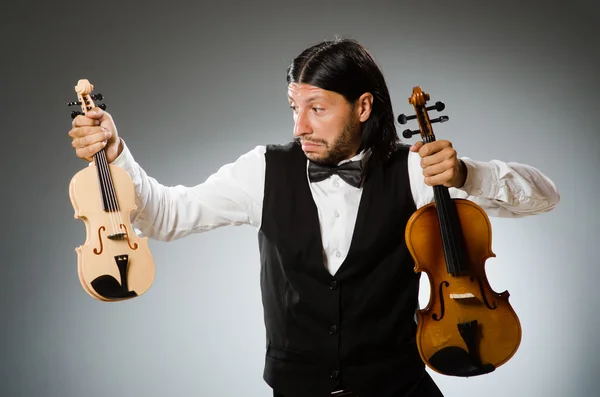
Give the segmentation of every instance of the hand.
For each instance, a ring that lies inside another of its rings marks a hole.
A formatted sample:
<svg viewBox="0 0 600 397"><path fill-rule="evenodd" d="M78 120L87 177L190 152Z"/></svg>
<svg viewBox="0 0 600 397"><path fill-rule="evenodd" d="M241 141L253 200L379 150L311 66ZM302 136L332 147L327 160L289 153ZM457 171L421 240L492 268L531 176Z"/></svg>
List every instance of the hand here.
<svg viewBox="0 0 600 397"><path fill-rule="evenodd" d="M421 162L425 183L430 186L442 185L446 187L451 187L460 188L464 185L467 175L467 170L463 161L457 158L456 150L452 146L451 142L444 140L440 140L425 144L421 141L414 144L410 150L414 152L418 152L421 157Z"/></svg>
<svg viewBox="0 0 600 397"><path fill-rule="evenodd" d="M73 128L69 131L68 135L72 138L72 145L75 149L76 155L80 158L88 161L92 161L93 155L104 148L109 163L113 162L122 151L121 141L111 115L101 109L96 107L90 111L85 115L80 115L75 118L72 123Z"/></svg>

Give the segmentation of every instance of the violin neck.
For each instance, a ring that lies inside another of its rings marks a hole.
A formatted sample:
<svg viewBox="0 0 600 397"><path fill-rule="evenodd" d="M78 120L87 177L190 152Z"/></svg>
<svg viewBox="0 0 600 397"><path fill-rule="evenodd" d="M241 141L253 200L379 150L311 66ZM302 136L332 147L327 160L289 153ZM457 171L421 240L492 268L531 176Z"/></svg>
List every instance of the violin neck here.
<svg viewBox="0 0 600 397"><path fill-rule="evenodd" d="M119 207L111 173L105 151L103 148L93 156L98 176L98 179L103 206L103 210L106 212L111 212L118 211Z"/></svg>
<svg viewBox="0 0 600 397"><path fill-rule="evenodd" d="M441 186L433 186L436 209L439 220L443 248L446 260L446 264L448 273L457 276L461 276L468 275L469 268L465 252L465 246L464 239L456 207L454 201L450 196L448 188Z"/></svg>

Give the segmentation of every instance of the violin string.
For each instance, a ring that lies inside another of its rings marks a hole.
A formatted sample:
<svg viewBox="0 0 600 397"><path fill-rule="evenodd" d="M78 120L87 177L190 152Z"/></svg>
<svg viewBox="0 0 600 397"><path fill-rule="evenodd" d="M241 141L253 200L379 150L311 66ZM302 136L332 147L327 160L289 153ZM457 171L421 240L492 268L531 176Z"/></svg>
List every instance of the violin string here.
<svg viewBox="0 0 600 397"><path fill-rule="evenodd" d="M91 283L96 275L94 274L89 278L85 277L85 269L81 268L79 269L80 275L80 279L85 282L87 288L91 293L95 295L99 295L96 290L92 287ZM85 94L78 93L78 100L84 115L87 111ZM98 176L98 182L101 183L101 176L98 172L99 168L98 156L95 154L93 157L94 166L96 167L96 172ZM98 237L100 240L101 247L105 247L104 241L104 237L99 233ZM102 193L101 189L99 193ZM100 197L102 198L102 194Z"/></svg>
<svg viewBox="0 0 600 397"><path fill-rule="evenodd" d="M436 186L437 196L437 204L439 208L438 212L439 216L439 220L442 230L442 241L444 252L444 256L446 260L447 268L450 278L454 275L456 270L454 260L454 253L452 249L451 238L451 233L449 229L449 224L448 213L446 205L448 200L444 200L443 186ZM457 311L460 312L460 303L454 306ZM452 280L448 280L451 282L451 289L453 285Z"/></svg>
<svg viewBox="0 0 600 397"><path fill-rule="evenodd" d="M116 199L114 196L114 188L111 182L111 175L106 156L104 154L101 158L104 179L105 189L107 200L108 205L110 210L111 223L113 228L113 234L118 234L120 230L120 224L117 213L118 209Z"/></svg>
<svg viewBox="0 0 600 397"><path fill-rule="evenodd" d="M110 220L113 230L111 234L115 235L119 233L118 226L118 220L115 212L117 208L115 204L115 200L113 199L112 188L110 183L111 177L105 152L102 153L105 155L99 156L100 160L103 178L104 190L105 191ZM119 238L107 241L107 251L110 255L111 261L119 253L115 252L116 246L118 246ZM115 275L118 281L120 279L120 275L117 271ZM110 269L114 269L113 265Z"/></svg>
<svg viewBox="0 0 600 397"><path fill-rule="evenodd" d="M119 233L120 223L115 211L118 209L116 199L113 194L114 190L111 180L110 170L108 166L105 149L101 149L102 155L98 152L97 156L98 161L97 161L100 173L102 176L103 190L108 208L111 225L113 230L111 234L115 234ZM94 104L90 96L88 99L89 103Z"/></svg>
<svg viewBox="0 0 600 397"><path fill-rule="evenodd" d="M451 228L451 223L449 217L448 200L441 199L441 211L443 215L443 223L445 230L445 236L446 248L449 262L450 273L455 274L457 270L456 265L456 258L452 235ZM443 193L440 195L443 196Z"/></svg>
<svg viewBox="0 0 600 397"><path fill-rule="evenodd" d="M434 187L434 198L438 207L438 222L440 223L442 236L442 245L445 252L444 256L446 260L447 270L451 277L456 275L457 270L460 265L458 262L460 258L458 254L455 236L452 234L452 221L459 219L451 219L451 210L450 206L455 205L449 193L449 189L442 185ZM458 320L460 323L464 316L460 302L455 308ZM432 130L425 140L425 143L433 142L436 140Z"/></svg>
<svg viewBox="0 0 600 397"><path fill-rule="evenodd" d="M108 216L111 225L111 229L107 234L110 235L115 233L115 226L114 217L110 200L108 193L108 188L106 170L103 159L102 152L98 152L96 155L96 163L98 168L98 172L100 176L101 190L103 194L103 199L107 208Z"/></svg>
<svg viewBox="0 0 600 397"><path fill-rule="evenodd" d="M110 177L107 161L104 149L94 155L95 164L97 169L98 179L102 202L102 206L106 205L110 226L106 225L107 229L104 236L99 236L103 241L101 242L103 246L108 258L114 258L114 248L111 240L107 237L118 232L116 226L118 222L114 213L116 207L111 192L112 187L109 181ZM84 104L94 104L89 94L87 95L81 95L80 99L83 105L84 115L88 107ZM95 294L99 293L91 286L91 280L87 282L88 288ZM104 274L106 269L96 269L97 273ZM95 279L96 275L91 278Z"/></svg>
<svg viewBox="0 0 600 397"><path fill-rule="evenodd" d="M120 237L117 241L121 244L129 244L129 235L127 229L121 229L121 227L125 227L119 205L114 183L114 179L111 175L110 168L106 155L102 156L103 168L104 168L106 177L107 196L111 206L111 213L113 221L117 224L115 233L124 233L125 242ZM120 272L119 271L117 277L122 285L123 283ZM114 253L110 256L114 258Z"/></svg>
<svg viewBox="0 0 600 397"><path fill-rule="evenodd" d="M439 208L438 214L440 218L439 221L442 228L442 241L445 248L447 257L446 260L448 271L452 274L456 274L457 271L458 259L455 239L452 232L452 219L450 219L450 210L449 206L453 204L447 188L442 185L434 189L436 194L436 201ZM436 139L432 129L426 140L427 143L435 142Z"/></svg>
<svg viewBox="0 0 600 397"><path fill-rule="evenodd" d="M102 203L103 208L104 206L104 198L105 200L104 191L105 193L104 184L104 176L101 157L99 153L94 154L94 161L96 168ZM105 230L103 235L99 235L100 243L102 246L104 251L110 254L112 248L110 243L110 239L106 238L111 234L110 226L107 226L107 230ZM92 287L91 283L96 277L105 273L104 269L100 268L95 269L95 274L88 280L86 280L88 287L94 294L98 294L94 287ZM110 208L107 208L108 212L108 217L110 221L111 219ZM110 258L110 255L107 256Z"/></svg>
<svg viewBox="0 0 600 397"><path fill-rule="evenodd" d="M111 176L110 169L110 165L105 157L106 164L106 168L108 177L109 191L111 202L115 211L115 218L118 225L119 231L123 231L127 236L127 230L120 228L125 226L125 222L123 222L122 213L121 213L115 188L114 184L114 180Z"/></svg>
<svg viewBox="0 0 600 397"><path fill-rule="evenodd" d="M444 187L442 186L437 186L433 188L434 192L434 198L436 202L436 206L438 209L438 221L440 225L440 229L442 240L442 247L444 251L444 257L446 261L447 269L452 275L455 271L454 264L451 253L447 246L448 238L450 234L448 229L447 214L447 210L445 207L445 200L443 200L443 195L441 191ZM424 143L433 143L436 139L431 129L424 140Z"/></svg>
<svg viewBox="0 0 600 397"><path fill-rule="evenodd" d="M104 190L106 201L108 208L110 221L113 231L111 234L116 235L122 232L126 236L123 238L129 240L129 234L127 229L121 229L122 226L125 227L125 222L123 222L123 217L119 207L113 179L111 175L110 168L106 154L105 149L102 149L102 154L97 154L97 165L98 165ZM109 240L106 248L111 258L115 257L114 247L111 240ZM116 276L120 283L122 282L119 271ZM122 243L120 237L116 240ZM126 243L129 244L128 240Z"/></svg>
<svg viewBox="0 0 600 397"><path fill-rule="evenodd" d="M101 182L103 186L103 190L105 197L108 213L109 218L112 230L107 235L114 235L116 232L116 225L114 213L108 189L108 177L107 170L105 165L105 161L106 157L101 155L99 151L97 156L98 162L99 171L101 176ZM110 258L114 256L112 240L106 240L106 249L110 254Z"/></svg>
<svg viewBox="0 0 600 397"><path fill-rule="evenodd" d="M118 222L114 213L114 205L110 193L108 180L110 176L106 163L106 157L104 149L103 149L95 154L96 163L100 177L101 188L103 193L103 199L106 203L111 230L107 231L107 236L113 235L118 232L117 227ZM104 244L109 258L114 258L114 248L111 239L106 238ZM97 269L100 271L104 272L104 270ZM90 99L89 99L92 104L91 97Z"/></svg>

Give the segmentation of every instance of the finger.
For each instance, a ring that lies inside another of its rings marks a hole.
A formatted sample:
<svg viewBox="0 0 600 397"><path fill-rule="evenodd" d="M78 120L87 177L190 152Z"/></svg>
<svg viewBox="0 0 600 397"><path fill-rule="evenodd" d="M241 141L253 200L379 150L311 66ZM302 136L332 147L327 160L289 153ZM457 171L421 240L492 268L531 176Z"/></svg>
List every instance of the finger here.
<svg viewBox="0 0 600 397"><path fill-rule="evenodd" d="M75 128L85 126L98 126L104 121L108 120L112 121L111 115L98 107L94 107L94 108L88 111L83 115L79 115L74 118L71 125Z"/></svg>
<svg viewBox="0 0 600 397"><path fill-rule="evenodd" d="M78 157L83 159L89 162L93 161L93 155L88 155L88 151L87 150L79 149L77 151L76 149L76 154Z"/></svg>
<svg viewBox="0 0 600 397"><path fill-rule="evenodd" d="M419 154L423 157L429 156L444 150L446 148L452 148L452 144L446 140L437 140L439 141L430 142L422 146L419 150Z"/></svg>
<svg viewBox="0 0 600 397"><path fill-rule="evenodd" d="M105 113L102 109L98 107L95 107L87 112L86 113L86 117L90 118L91 119L100 119L103 115L104 117Z"/></svg>
<svg viewBox="0 0 600 397"><path fill-rule="evenodd" d="M95 145L96 144L100 142L106 141L106 140L103 134L98 133L98 134L91 135L85 136L79 138L73 139L72 144L73 147L77 149L84 148Z"/></svg>
<svg viewBox="0 0 600 397"><path fill-rule="evenodd" d="M91 161L93 155L95 154L103 148L105 147L106 143L106 141L101 141L103 142L98 142L88 146L76 149L76 153L78 157Z"/></svg>
<svg viewBox="0 0 600 397"><path fill-rule="evenodd" d="M426 177L430 177L442 174L448 170L455 171L456 162L451 159L447 159L439 163L428 166L423 169L423 175Z"/></svg>
<svg viewBox="0 0 600 397"><path fill-rule="evenodd" d="M422 168L424 168L437 164L441 163L447 160L451 160L455 158L457 153L455 149L451 147L445 147L443 150L430 154L421 158L421 164Z"/></svg>
<svg viewBox="0 0 600 397"><path fill-rule="evenodd" d="M442 185L447 186L450 180L451 180L451 176L453 172L452 170L447 170L443 172L444 173L434 175L434 176L425 177L424 180L427 185L432 186L437 186Z"/></svg>
<svg viewBox="0 0 600 397"><path fill-rule="evenodd" d="M94 128L90 133L80 135L72 140L72 146L76 148L83 148L88 146L93 145L99 142L106 141L112 136L111 132L107 129Z"/></svg>
<svg viewBox="0 0 600 397"><path fill-rule="evenodd" d="M410 147L410 151L415 152L419 152L419 151L424 144L422 141L418 141Z"/></svg>
<svg viewBox="0 0 600 397"><path fill-rule="evenodd" d="M86 117L100 122L98 123L101 124L106 121L111 121L112 123L112 116L107 112L98 107L96 107L86 113Z"/></svg>
<svg viewBox="0 0 600 397"><path fill-rule="evenodd" d="M94 134L95 134L101 131L101 127L99 126L86 126L84 127L80 127L72 128L69 132L69 136L73 139Z"/></svg>
<svg viewBox="0 0 600 397"><path fill-rule="evenodd" d="M68 131L69 138L73 139L80 138L80 137L92 134L98 132L97 129L100 127L75 127Z"/></svg>
<svg viewBox="0 0 600 397"><path fill-rule="evenodd" d="M72 126L73 128L89 126L96 126L100 125L100 120L98 120L88 117L88 115L78 115L78 116L74 118L72 122Z"/></svg>

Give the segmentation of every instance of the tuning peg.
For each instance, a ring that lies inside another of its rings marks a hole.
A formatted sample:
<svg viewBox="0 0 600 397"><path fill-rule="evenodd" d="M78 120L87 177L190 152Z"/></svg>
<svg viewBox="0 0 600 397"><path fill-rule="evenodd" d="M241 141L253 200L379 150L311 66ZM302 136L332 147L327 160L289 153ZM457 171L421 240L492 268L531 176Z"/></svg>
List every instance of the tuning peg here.
<svg viewBox="0 0 600 397"><path fill-rule="evenodd" d="M449 117L447 116L441 116L435 119L430 120L430 123L441 123L445 122L449 120Z"/></svg>
<svg viewBox="0 0 600 397"><path fill-rule="evenodd" d="M106 110L107 107L106 104L98 104L97 106L103 110Z"/></svg>
<svg viewBox="0 0 600 397"><path fill-rule="evenodd" d="M77 101L73 101L75 102L69 102L68 101L67 106L69 106L81 105L81 102Z"/></svg>
<svg viewBox="0 0 600 397"><path fill-rule="evenodd" d="M442 111L445 109L445 104L442 102L438 101L432 106L425 108L429 111L433 110Z"/></svg>
<svg viewBox="0 0 600 397"><path fill-rule="evenodd" d="M397 119L400 124L406 124L407 122L408 121L416 118L416 116L415 115L407 116L404 114L400 114Z"/></svg>
<svg viewBox="0 0 600 397"><path fill-rule="evenodd" d="M97 94L89 96L92 98L90 99L97 100L101 100L103 99L103 95L100 93Z"/></svg>
<svg viewBox="0 0 600 397"><path fill-rule="evenodd" d="M73 119L77 117L78 115L82 115L83 113L80 111L72 111L71 114L71 118Z"/></svg>
<svg viewBox="0 0 600 397"><path fill-rule="evenodd" d="M412 136L420 133L420 130L413 130L407 129L403 131L403 137L407 139L410 139Z"/></svg>
<svg viewBox="0 0 600 397"><path fill-rule="evenodd" d="M426 108L429 111L435 110L438 111L442 111L445 109L445 105L443 102L437 101L435 104ZM404 114L400 114L397 119L400 124L406 124L408 120L412 120L416 118L416 115L407 116ZM448 120L447 116L445 120L440 119L435 119L439 121L436 122L441 122L448 121Z"/></svg>

